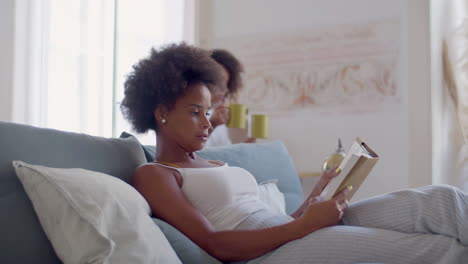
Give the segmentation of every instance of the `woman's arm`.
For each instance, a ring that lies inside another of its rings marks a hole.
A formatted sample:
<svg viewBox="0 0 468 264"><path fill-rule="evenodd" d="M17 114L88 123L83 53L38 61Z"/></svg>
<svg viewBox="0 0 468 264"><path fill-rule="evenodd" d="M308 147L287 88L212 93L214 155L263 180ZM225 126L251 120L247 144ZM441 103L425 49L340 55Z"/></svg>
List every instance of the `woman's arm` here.
<svg viewBox="0 0 468 264"><path fill-rule="evenodd" d="M310 201L317 201L321 200L320 195L325 187L331 179L332 179L338 175L340 171L336 171L337 169L338 168L333 168L333 169L323 172L318 181L315 185L312 191L297 210L290 215L291 217L296 218L300 216L304 211Z"/></svg>
<svg viewBox="0 0 468 264"><path fill-rule="evenodd" d="M232 261L252 259L268 252L292 240L300 238L322 227L336 224L340 220L342 208L337 202L332 200L309 205L304 211L303 216L287 224L263 229L239 231L215 231L213 227L199 211L191 205L181 190L177 180L180 176L176 172L165 168L152 165L145 165L136 170L133 177L133 184L148 202L154 215L168 222L183 233L212 256L223 261Z"/></svg>

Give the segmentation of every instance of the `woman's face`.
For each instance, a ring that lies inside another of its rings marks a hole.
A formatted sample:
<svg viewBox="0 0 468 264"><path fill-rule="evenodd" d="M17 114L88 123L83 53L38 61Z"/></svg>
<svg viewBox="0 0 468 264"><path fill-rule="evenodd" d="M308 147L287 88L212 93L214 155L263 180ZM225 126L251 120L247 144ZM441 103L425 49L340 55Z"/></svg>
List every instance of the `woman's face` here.
<svg viewBox="0 0 468 264"><path fill-rule="evenodd" d="M209 119L208 112L211 106L211 94L207 87L203 84L194 84L185 96L177 100L174 106L167 114L165 118L167 122L162 125L168 136L187 152L191 152L199 150L203 148L208 138L208 131L211 126Z"/></svg>

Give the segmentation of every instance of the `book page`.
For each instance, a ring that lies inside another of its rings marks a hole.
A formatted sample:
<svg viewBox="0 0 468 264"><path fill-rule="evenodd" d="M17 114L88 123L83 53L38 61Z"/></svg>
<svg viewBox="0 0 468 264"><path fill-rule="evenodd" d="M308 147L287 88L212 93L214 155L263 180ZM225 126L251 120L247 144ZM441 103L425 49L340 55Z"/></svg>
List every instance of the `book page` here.
<svg viewBox="0 0 468 264"><path fill-rule="evenodd" d="M339 167L341 171L335 178L330 181L322 192L321 196L322 194L323 199L327 200L333 197L333 196L340 185L345 179L354 166L359 160L361 156L362 155L352 153L351 155L346 155L347 159L342 162Z"/></svg>
<svg viewBox="0 0 468 264"><path fill-rule="evenodd" d="M362 152L361 143L359 139L359 141L355 140L348 151L343 160L338 167L341 171L343 171L343 167L347 165L345 164L348 164L351 158L353 153L354 153L358 154Z"/></svg>

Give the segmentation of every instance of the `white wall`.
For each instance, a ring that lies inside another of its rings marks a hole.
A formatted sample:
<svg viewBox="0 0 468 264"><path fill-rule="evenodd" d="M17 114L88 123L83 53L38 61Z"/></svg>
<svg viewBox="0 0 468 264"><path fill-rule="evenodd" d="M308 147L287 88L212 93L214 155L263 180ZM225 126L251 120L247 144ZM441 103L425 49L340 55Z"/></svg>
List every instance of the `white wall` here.
<svg viewBox="0 0 468 264"><path fill-rule="evenodd" d="M396 108L386 111L356 115L337 114L326 116L316 113L299 114L282 119L277 117L271 118L271 139L279 139L285 142L299 171L315 171L319 170L325 156L334 150L337 137L341 137L348 147L354 137L359 136L368 141L381 156L381 160L356 196L357 199L402 188L419 186L431 183L431 130L429 38L429 2L424 0L399 1L367 0L342 1L338 0L313 0L277 1L259 0L251 1L243 0L203 2L201 18L200 43L206 47L213 47L213 39L249 35L268 32L278 33L321 25L357 23L397 17L401 22L400 65L398 74L399 86L404 92L402 103Z"/></svg>
<svg viewBox="0 0 468 264"><path fill-rule="evenodd" d="M0 3L0 41L1 45L0 52L0 121L10 121L12 117L12 98L13 76L14 33L14 17L15 11L14 4L15 0L2 0Z"/></svg>
<svg viewBox="0 0 468 264"><path fill-rule="evenodd" d="M409 145L410 149L409 156L409 187L414 187L432 184L432 169L433 163L432 156L433 148L432 150L431 91L430 68L430 1L424 0L407 0L408 10L408 71L409 127Z"/></svg>

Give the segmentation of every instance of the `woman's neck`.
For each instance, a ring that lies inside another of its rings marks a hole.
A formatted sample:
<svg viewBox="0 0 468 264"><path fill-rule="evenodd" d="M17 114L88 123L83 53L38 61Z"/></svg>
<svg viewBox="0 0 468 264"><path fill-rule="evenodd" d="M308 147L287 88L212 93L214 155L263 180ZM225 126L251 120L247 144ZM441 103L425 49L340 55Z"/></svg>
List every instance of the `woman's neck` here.
<svg viewBox="0 0 468 264"><path fill-rule="evenodd" d="M197 158L194 152L188 152L182 148L178 145L158 136L157 135L157 140L155 157L155 161L162 161L172 163L190 163Z"/></svg>

